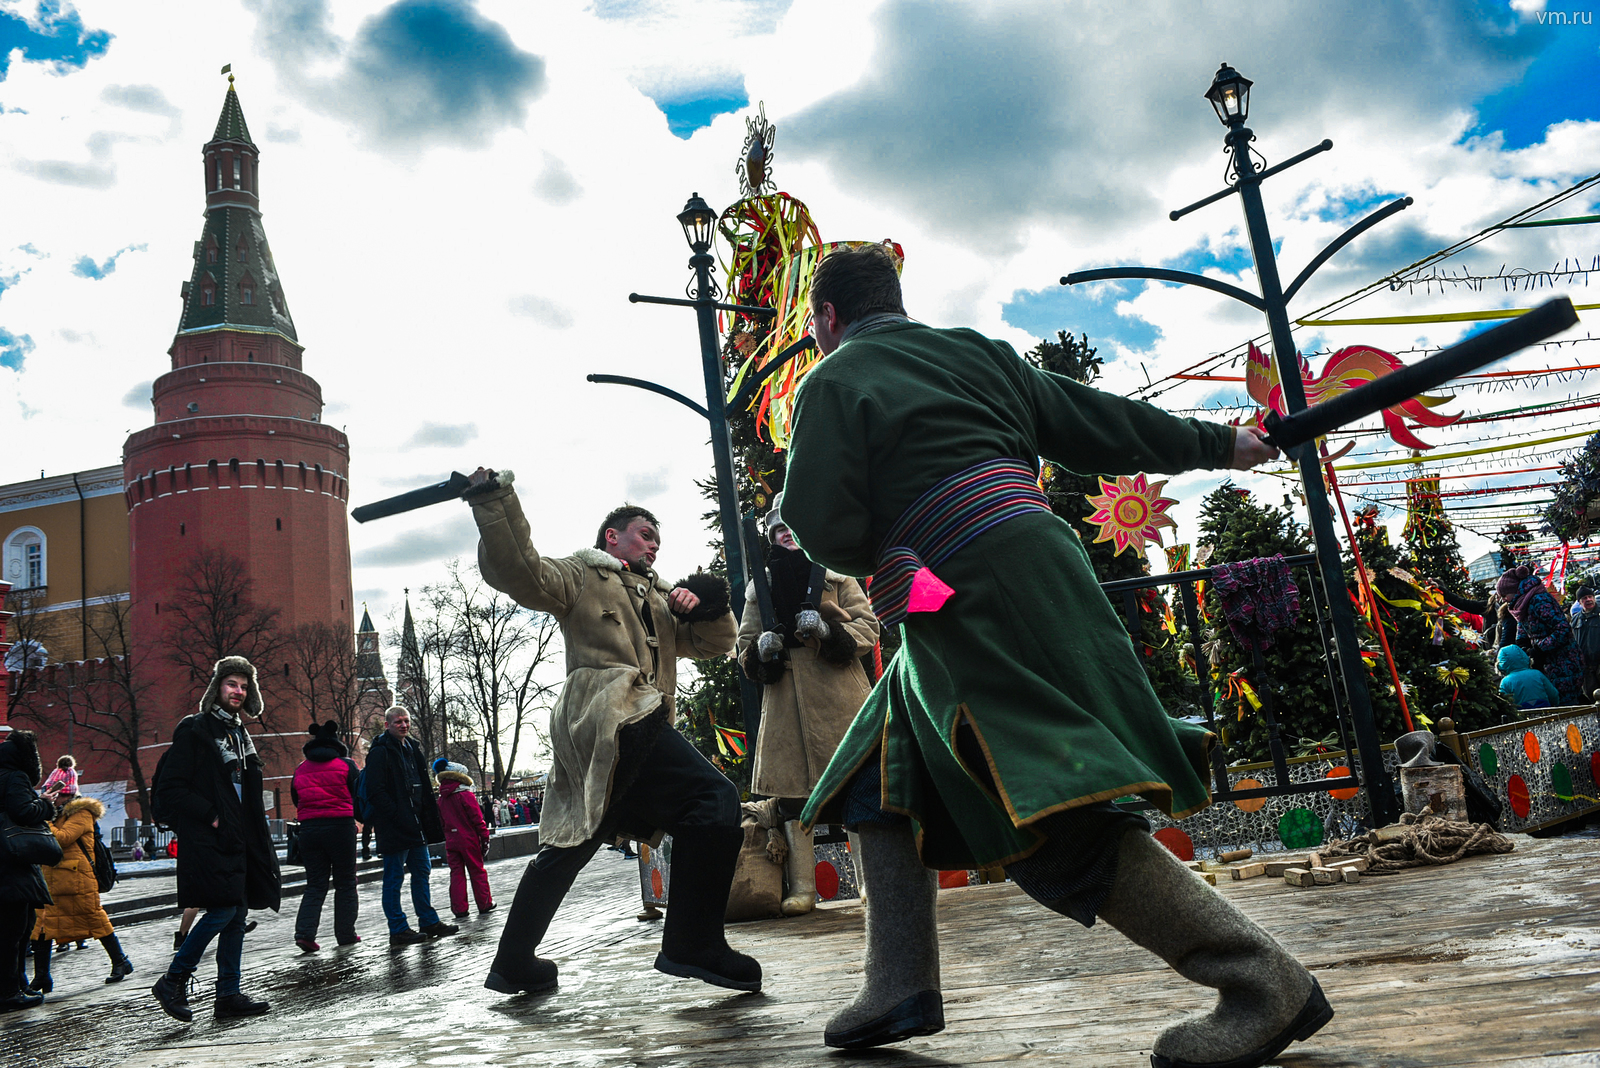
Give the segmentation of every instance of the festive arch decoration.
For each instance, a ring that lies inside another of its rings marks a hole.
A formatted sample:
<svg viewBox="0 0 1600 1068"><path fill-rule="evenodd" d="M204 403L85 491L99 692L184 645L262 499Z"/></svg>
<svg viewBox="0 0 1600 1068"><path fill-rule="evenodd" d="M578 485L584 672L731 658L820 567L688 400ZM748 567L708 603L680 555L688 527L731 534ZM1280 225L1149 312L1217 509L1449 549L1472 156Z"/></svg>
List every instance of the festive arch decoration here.
<svg viewBox="0 0 1600 1068"><path fill-rule="evenodd" d="M1308 405L1314 405L1405 366L1398 357L1374 347L1358 345L1341 349L1331 355L1321 375L1313 375L1305 356L1298 357L1301 378ZM1445 416L1433 413L1430 409L1450 402L1454 396L1420 395L1384 410L1382 417L1386 431L1395 442L1407 448L1425 450L1434 448L1415 436L1405 425L1405 416L1429 427L1449 426L1461 419L1461 415ZM1261 408L1285 415L1287 408L1276 364L1251 343L1248 352L1245 380L1248 394ZM1352 441L1327 459L1335 459L1354 446ZM1264 419L1265 411L1258 413L1257 423Z"/></svg>
<svg viewBox="0 0 1600 1068"><path fill-rule="evenodd" d="M1160 528L1165 527L1176 530L1176 522L1164 513L1176 500L1160 496L1167 480L1150 483L1144 473L1132 476L1120 475L1113 480L1102 477L1100 481L1101 494L1088 497L1088 503L1096 509L1085 522L1101 527L1094 543L1114 541L1117 556L1130 547L1142 553L1148 541L1163 545Z"/></svg>

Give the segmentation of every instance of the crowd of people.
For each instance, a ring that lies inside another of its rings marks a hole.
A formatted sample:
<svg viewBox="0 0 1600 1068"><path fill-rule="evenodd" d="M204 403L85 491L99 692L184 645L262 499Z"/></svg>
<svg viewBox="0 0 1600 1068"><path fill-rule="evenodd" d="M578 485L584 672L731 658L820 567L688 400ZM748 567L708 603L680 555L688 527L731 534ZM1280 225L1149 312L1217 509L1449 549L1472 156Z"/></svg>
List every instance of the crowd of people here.
<svg viewBox="0 0 1600 1068"><path fill-rule="evenodd" d="M1521 711L1591 703L1600 689L1600 610L1593 587L1584 584L1575 590L1570 607L1564 610L1545 580L1524 564L1504 570L1487 598L1481 601L1445 592L1445 601L1460 611L1482 617L1484 637L1482 647L1489 653L1501 677L1498 690Z"/></svg>
<svg viewBox="0 0 1600 1068"><path fill-rule="evenodd" d="M865 889L865 979L856 997L825 1026L826 1045L857 1050L943 1030L936 870L998 867L1044 908L1088 928L1100 919L1190 981L1219 992L1215 1009L1175 1021L1152 1040L1153 1064L1260 1067L1325 1026L1334 1012L1314 975L1152 837L1147 819L1113 800L1136 793L1174 819L1208 805L1210 731L1165 714L1079 541L1039 490L1037 457L1104 474L1250 468L1279 455L1260 430L1184 418L1033 368L1006 345L967 330L933 330L906 315L893 258L879 245L833 252L818 262L809 291L815 340L827 359L808 376L796 403L783 498L768 518L773 547L737 612L724 579L703 572L669 584L654 571L661 524L646 508L623 505L602 519L594 546L560 558L538 552L509 471L478 468L463 495L480 533L478 561L486 583L560 623L569 671L550 720L553 759L543 799L509 798L494 816L504 823L540 822L541 846L523 873L483 985L508 995L555 988L561 968L537 950L577 875L603 845L671 838L670 894L656 970L742 992L762 989L762 964L727 944L724 922L744 834L735 786L676 729L676 662L732 655L764 690L754 778L784 821L793 864L783 912L812 908L810 828L825 821L852 831ZM330 884L337 942L356 943L356 822L374 834L383 865L382 903L393 947L458 933L431 905L428 845L444 843L453 918L494 909L482 860L491 836L465 767L428 759L410 736L410 713L393 706L358 773L332 723L312 726L293 785L308 885L295 920L295 944L312 954ZM279 907L280 875L262 804L260 763L245 723L263 707L254 667L235 656L219 662L197 711L179 724L152 789L156 819L178 831L178 903L199 912L152 991L167 1014L189 1021L188 982L209 943L218 941L214 1013L220 1019L270 1011L241 989L246 910ZM1592 591L1569 616L1527 568L1500 577L1490 618L1512 687L1571 704L1593 687L1600 634ZM0 1004L11 1009L39 1002L16 986L30 934L106 937L115 981L133 969L79 881L61 878L62 907L36 864L0 869L0 951L7 953ZM43 772L32 736L16 731L0 748L0 806L16 826L44 826L60 810L56 839L81 846L94 809L61 802L70 774L34 793ZM900 626L902 647L874 686L859 663L884 626ZM1514 649L1531 655L1545 680L1521 679ZM870 601L852 576L872 575Z"/></svg>
<svg viewBox="0 0 1600 1068"><path fill-rule="evenodd" d="M484 865L491 834L466 767L443 758L428 763L410 735L409 711L396 705L386 711L384 730L373 740L364 773L351 760L336 723L312 724L290 787L299 818L293 850L307 877L294 925L294 944L304 953L319 952L318 933L329 888L333 893L333 933L338 946L359 944L356 869L358 820L374 830L384 863L382 897L391 946L406 946L456 934L460 927L443 921L431 903L429 844L442 844L450 871L449 895L455 919L496 908ZM247 912L281 907L280 865L263 804L261 762L245 722L262 714L263 700L255 668L241 656L219 661L197 711L180 722L151 782L151 817L174 831L178 904L185 909L169 961L151 991L163 1011L184 1023L193 1019L188 982L215 941L217 974L212 1009L217 1019L257 1016L270 1011L270 1005L242 991L243 936L256 925ZM43 773L34 734L12 730L0 746L0 808L13 826L49 828L61 855L26 864L9 855L0 860L0 1012L36 1007L53 988L49 965L53 947L98 939L112 963L108 983L119 982L134 970L99 899L96 858L102 802L77 795L77 779L69 756L35 792ZM409 875L414 928L402 905L400 892ZM34 967L31 981L25 972L30 949Z"/></svg>

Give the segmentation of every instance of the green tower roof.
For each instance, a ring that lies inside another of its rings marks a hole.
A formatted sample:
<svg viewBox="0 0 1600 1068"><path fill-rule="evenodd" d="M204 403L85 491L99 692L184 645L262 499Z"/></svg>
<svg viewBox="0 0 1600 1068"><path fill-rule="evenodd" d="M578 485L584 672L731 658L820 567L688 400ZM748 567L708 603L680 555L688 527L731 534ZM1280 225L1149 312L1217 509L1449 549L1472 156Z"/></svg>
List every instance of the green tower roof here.
<svg viewBox="0 0 1600 1068"><path fill-rule="evenodd" d="M224 104L212 140L217 141L236 141L255 145L249 133L230 74L230 83L226 94Z"/></svg>

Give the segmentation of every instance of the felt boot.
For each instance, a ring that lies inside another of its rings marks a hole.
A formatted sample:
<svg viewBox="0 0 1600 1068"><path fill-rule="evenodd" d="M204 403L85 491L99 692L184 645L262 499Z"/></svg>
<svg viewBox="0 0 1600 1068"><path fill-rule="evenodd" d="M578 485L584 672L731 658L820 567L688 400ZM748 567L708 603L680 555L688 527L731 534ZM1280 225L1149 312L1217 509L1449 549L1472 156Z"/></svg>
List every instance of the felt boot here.
<svg viewBox="0 0 1600 1068"><path fill-rule="evenodd" d="M1184 1019L1162 1031L1153 1044L1153 1068L1256 1068L1272 1060L1293 1041L1307 1039L1334 1015L1315 979L1264 930L1251 921L1143 830L1128 830L1120 841L1116 878L1098 916L1139 945L1160 957L1185 978L1220 991L1217 1003L1210 1012Z"/></svg>
<svg viewBox="0 0 1600 1068"><path fill-rule="evenodd" d="M35 940L32 944L34 965L34 978L27 986L27 990L38 993L50 993L54 989L50 973L51 943L49 938Z"/></svg>
<svg viewBox="0 0 1600 1068"><path fill-rule="evenodd" d="M653 967L669 975L697 979L721 987L745 991L760 991L763 971L757 961L728 947L724 934L724 922L734 874L744 840L744 830L737 826L694 826L675 829L669 875L670 899L663 925L662 947Z"/></svg>
<svg viewBox="0 0 1600 1068"><path fill-rule="evenodd" d="M837 1048L866 1048L939 1032L944 1026L939 966L937 919L937 873L923 867L909 822L891 825L872 823L861 825L856 851L873 891L865 906L866 922L865 984L853 1003L828 1021L824 1037L826 1045Z"/></svg>
<svg viewBox="0 0 1600 1068"><path fill-rule="evenodd" d="M817 899L813 834L803 829L798 820L784 823L784 831L788 847L785 875L787 892L779 909L786 916L802 915L814 910Z"/></svg>
<svg viewBox="0 0 1600 1068"><path fill-rule="evenodd" d="M530 861L520 882L504 925L494 960L484 984L486 988L508 994L546 991L557 986L559 971L554 962L538 957L536 951L561 903L576 877L599 846L592 842L582 847L568 848L546 846Z"/></svg>

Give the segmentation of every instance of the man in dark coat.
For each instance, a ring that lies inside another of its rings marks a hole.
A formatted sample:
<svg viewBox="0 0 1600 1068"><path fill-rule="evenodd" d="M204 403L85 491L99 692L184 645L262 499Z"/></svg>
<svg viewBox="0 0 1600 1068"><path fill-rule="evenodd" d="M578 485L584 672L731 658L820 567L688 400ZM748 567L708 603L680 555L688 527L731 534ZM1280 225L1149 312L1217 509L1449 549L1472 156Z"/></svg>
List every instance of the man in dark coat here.
<svg viewBox="0 0 1600 1068"><path fill-rule="evenodd" d="M428 769L420 747L409 739L410 718L408 709L395 705L385 712L385 729L369 748L365 768L367 818L375 828L378 852L384 859L382 902L389 926L391 945L407 945L457 933L458 926L442 922L431 903L429 876L431 865L428 844L443 842L445 837ZM419 929L412 929L400 901L400 888L409 870L411 894Z"/></svg>
<svg viewBox="0 0 1600 1068"><path fill-rule="evenodd" d="M1600 690L1600 606L1597 602L1594 588L1584 585L1577 591L1575 609L1570 617L1583 663L1582 699L1595 700L1595 693Z"/></svg>
<svg viewBox="0 0 1600 1068"><path fill-rule="evenodd" d="M35 1007L44 999L24 989L23 960L30 933L34 925L35 909L53 903L38 864L21 863L8 854L0 855L0 1013ZM0 810L17 826L41 827L53 816L53 804L61 789L59 782L49 787L42 798L33 791L43 774L34 733L27 731L9 731L0 743Z"/></svg>
<svg viewBox="0 0 1600 1068"><path fill-rule="evenodd" d="M194 1017L186 996L187 983L208 945L217 938L217 981L214 1011L216 1019L261 1015L270 1007L240 991L242 949L248 910L280 908L280 874L264 808L261 763L244 719L261 717L264 706L254 666L244 657L232 656L218 661L197 712L180 721L156 775L154 805L181 843L177 859L178 905L205 910L178 949L165 975L151 989L166 1013L186 1023Z"/></svg>

